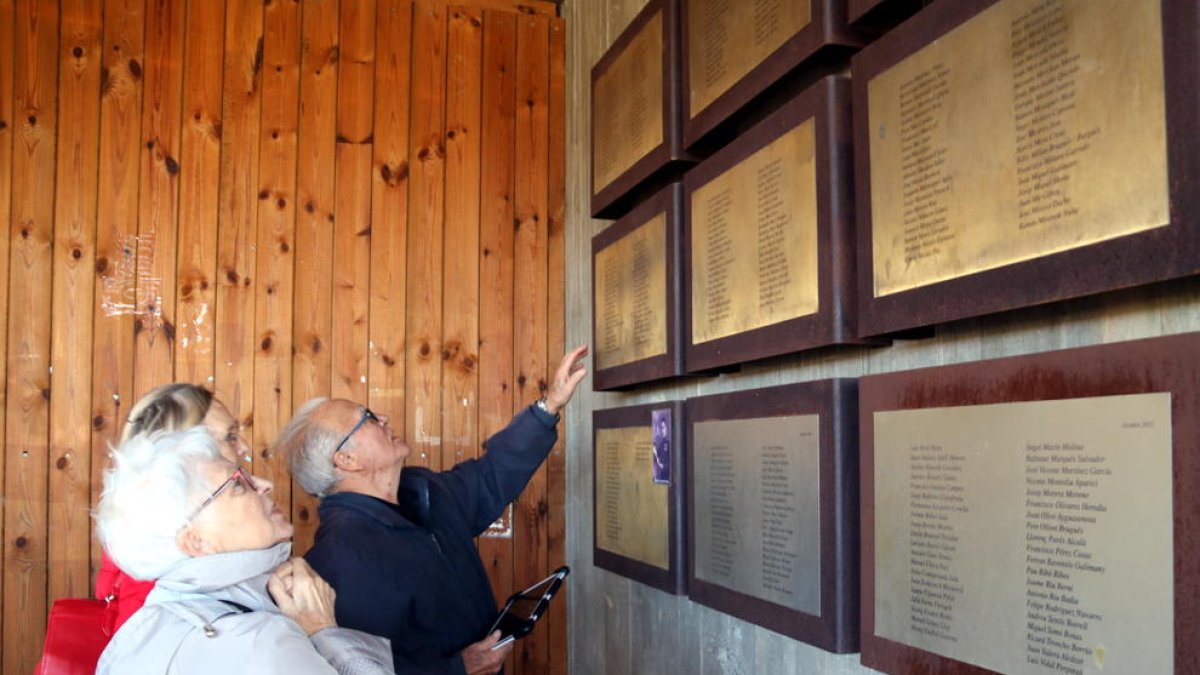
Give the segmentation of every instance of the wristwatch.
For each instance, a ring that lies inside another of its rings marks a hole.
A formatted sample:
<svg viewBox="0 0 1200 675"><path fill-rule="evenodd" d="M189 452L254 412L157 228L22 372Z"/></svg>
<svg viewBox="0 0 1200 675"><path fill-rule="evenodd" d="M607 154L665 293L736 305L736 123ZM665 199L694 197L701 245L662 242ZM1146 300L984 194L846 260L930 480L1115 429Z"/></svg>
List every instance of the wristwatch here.
<svg viewBox="0 0 1200 675"><path fill-rule="evenodd" d="M556 420L560 418L560 414L550 411L545 397L542 397L535 402L535 406L539 408L542 411L546 413L554 416Z"/></svg>

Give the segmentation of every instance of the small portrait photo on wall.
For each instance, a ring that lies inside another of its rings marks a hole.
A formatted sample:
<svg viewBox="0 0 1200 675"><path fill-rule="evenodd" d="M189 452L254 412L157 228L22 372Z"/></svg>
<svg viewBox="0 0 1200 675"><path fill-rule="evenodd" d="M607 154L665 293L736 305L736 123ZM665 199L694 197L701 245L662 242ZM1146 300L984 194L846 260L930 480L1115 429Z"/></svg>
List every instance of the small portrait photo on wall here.
<svg viewBox="0 0 1200 675"><path fill-rule="evenodd" d="M670 484L671 426L671 409L651 410L652 424L652 475L654 483Z"/></svg>

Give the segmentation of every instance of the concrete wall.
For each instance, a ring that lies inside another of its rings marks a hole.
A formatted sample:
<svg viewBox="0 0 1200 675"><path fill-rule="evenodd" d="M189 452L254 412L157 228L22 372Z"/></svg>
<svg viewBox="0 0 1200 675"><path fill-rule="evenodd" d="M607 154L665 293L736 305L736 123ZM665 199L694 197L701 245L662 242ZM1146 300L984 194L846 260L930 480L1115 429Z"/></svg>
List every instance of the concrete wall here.
<svg viewBox="0 0 1200 675"><path fill-rule="evenodd" d="M935 337L918 341L901 341L880 349L855 349L785 357L744 367L740 373L707 379L670 382L619 394L580 391L570 410L568 426L568 562L574 570L570 587L570 672L576 675L639 673L833 673L839 675L869 671L858 664L858 655L835 656L677 597L670 596L592 566L591 412L595 409L652 402L833 377L850 377L1200 330L1200 283L1192 279L938 327ZM568 25L567 86L567 345L587 342L591 335L590 240L609 223L589 218L589 180L590 68L644 4L644 0L568 0L561 6Z"/></svg>

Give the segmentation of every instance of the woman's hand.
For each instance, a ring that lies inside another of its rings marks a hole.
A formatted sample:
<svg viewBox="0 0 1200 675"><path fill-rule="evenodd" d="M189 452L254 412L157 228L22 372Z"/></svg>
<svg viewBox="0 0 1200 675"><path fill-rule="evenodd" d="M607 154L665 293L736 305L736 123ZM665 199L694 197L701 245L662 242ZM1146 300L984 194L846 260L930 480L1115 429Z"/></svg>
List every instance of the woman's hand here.
<svg viewBox="0 0 1200 675"><path fill-rule="evenodd" d="M314 571L303 558L295 557L280 565L274 572L268 582L267 588L283 615L295 621L307 635L311 636L322 629L336 626L334 607L336 594L332 587Z"/></svg>
<svg viewBox="0 0 1200 675"><path fill-rule="evenodd" d="M588 352L587 344L574 349L563 357L546 391L545 400L549 413L558 414L563 407L567 404L573 395L577 386L588 373L580 361Z"/></svg>

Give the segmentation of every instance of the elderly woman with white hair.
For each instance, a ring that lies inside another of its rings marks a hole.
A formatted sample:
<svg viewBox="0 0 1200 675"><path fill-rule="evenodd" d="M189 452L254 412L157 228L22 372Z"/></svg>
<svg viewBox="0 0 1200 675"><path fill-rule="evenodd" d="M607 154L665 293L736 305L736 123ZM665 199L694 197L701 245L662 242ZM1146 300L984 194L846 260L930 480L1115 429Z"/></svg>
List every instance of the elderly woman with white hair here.
<svg viewBox="0 0 1200 675"><path fill-rule="evenodd" d="M293 527L271 500L271 482L250 475L221 456L213 436L202 427L182 432L139 435L127 440L114 454L114 466L104 473L104 489L96 514L99 539L115 563L137 579L158 579L145 604L118 631L100 658L96 673L161 673L175 675L222 672L367 675L394 672L388 640L336 626L333 613L334 591L300 558L289 560Z"/></svg>

